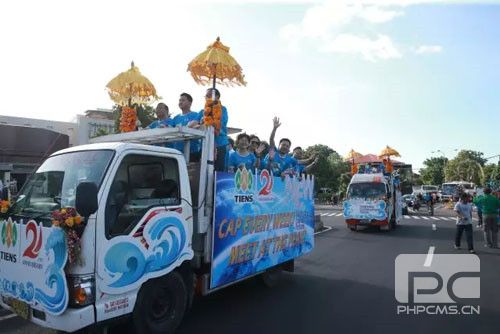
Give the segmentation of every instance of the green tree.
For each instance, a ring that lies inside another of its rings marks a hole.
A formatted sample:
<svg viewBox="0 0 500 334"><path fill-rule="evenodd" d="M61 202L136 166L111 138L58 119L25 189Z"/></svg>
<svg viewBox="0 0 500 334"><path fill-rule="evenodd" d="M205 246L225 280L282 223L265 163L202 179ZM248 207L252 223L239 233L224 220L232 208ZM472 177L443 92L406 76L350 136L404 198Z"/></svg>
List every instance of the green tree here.
<svg viewBox="0 0 500 334"><path fill-rule="evenodd" d="M424 163L425 167L420 170L421 179L424 184L436 185L440 185L445 181L445 176L444 169L448 161L447 157L433 157L425 160Z"/></svg>
<svg viewBox="0 0 500 334"><path fill-rule="evenodd" d="M465 181L472 182L479 185L484 181L484 176L483 167L487 161L483 157L483 153L469 150L461 150L454 159L450 160L445 167L445 177L446 181Z"/></svg>
<svg viewBox="0 0 500 334"><path fill-rule="evenodd" d="M331 148L325 145L318 144L308 147L305 151L308 157L315 155L318 157L318 162L313 168L311 172L315 177L315 185L316 189L325 188L331 188L334 192L338 191L341 184L341 175L349 171L350 169L349 164L345 162L339 154Z"/></svg>
<svg viewBox="0 0 500 334"><path fill-rule="evenodd" d="M412 176L413 181L413 185L415 186L419 186L424 184L423 183L422 179L420 175L416 173L413 173L413 178Z"/></svg>

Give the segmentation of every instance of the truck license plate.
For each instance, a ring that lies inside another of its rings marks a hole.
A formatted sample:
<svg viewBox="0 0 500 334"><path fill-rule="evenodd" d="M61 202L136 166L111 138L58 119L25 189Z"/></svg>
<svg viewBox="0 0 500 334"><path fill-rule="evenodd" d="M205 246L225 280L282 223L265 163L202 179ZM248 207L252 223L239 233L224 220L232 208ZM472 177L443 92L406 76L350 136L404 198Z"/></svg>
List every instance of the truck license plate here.
<svg viewBox="0 0 500 334"><path fill-rule="evenodd" d="M14 299L10 299L9 303L8 303L12 308L15 313L19 316L24 319L29 319L30 312L30 308L28 304L24 302Z"/></svg>

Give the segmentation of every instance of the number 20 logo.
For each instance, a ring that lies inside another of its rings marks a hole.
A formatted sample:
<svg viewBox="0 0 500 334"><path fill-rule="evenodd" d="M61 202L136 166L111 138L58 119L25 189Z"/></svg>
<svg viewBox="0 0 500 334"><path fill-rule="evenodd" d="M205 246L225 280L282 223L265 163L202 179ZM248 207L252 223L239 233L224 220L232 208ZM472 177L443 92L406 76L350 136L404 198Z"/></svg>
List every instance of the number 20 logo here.
<svg viewBox="0 0 500 334"><path fill-rule="evenodd" d="M22 255L33 259L37 258L42 244L42 226L37 226L36 221L31 221L27 223L25 235L28 240L29 237L27 236L31 234L31 242Z"/></svg>

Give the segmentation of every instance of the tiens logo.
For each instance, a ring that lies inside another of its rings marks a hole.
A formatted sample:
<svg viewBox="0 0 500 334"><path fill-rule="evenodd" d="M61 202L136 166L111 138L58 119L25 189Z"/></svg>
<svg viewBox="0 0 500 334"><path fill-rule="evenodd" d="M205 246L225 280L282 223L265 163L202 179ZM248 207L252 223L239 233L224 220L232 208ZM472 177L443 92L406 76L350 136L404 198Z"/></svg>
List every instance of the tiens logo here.
<svg viewBox="0 0 500 334"><path fill-rule="evenodd" d="M254 180L253 174L244 167L242 169L238 168L235 174L234 180L236 189L239 191L246 193L250 191L252 188ZM244 195L234 195L235 202L243 202L241 203L249 202L253 202L253 194L246 194Z"/></svg>
<svg viewBox="0 0 500 334"><path fill-rule="evenodd" d="M244 166L242 169L238 168L235 174L235 185L237 189L242 191L245 192L250 189L252 188L253 182L253 176Z"/></svg>
<svg viewBox="0 0 500 334"><path fill-rule="evenodd" d="M17 241L17 225L15 224L9 219L9 221L4 221L2 225L1 232L1 241L3 245L7 246L7 248L15 246Z"/></svg>

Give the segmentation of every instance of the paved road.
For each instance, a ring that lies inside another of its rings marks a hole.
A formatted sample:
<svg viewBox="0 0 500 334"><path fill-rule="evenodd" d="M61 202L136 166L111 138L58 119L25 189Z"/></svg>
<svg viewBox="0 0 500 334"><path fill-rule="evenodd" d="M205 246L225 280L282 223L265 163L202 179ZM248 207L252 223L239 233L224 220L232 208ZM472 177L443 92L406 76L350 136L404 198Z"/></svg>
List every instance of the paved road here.
<svg viewBox="0 0 500 334"><path fill-rule="evenodd" d="M363 229L357 232L350 231L345 226L339 210L328 206L317 209L325 225L331 229L316 236L316 244L313 252L296 261L296 273L286 274L278 287L271 289L265 288L256 280L251 280L198 300L177 332L182 334L206 332L228 333L353 333L357 332L384 333L498 333L500 320L500 290L498 286L500 279L500 250L484 249L480 231L475 228L474 239L478 256L481 262L481 282L480 315L397 315L397 305L394 295L394 260L400 254L426 254L432 246L436 254L466 254L465 250L454 250L452 246L455 226L449 210L437 209L435 218L421 214L407 216L395 231L381 232L375 229ZM0 321L0 333L51 333L15 318ZM114 332L121 332L124 328L117 328Z"/></svg>

